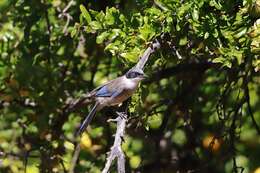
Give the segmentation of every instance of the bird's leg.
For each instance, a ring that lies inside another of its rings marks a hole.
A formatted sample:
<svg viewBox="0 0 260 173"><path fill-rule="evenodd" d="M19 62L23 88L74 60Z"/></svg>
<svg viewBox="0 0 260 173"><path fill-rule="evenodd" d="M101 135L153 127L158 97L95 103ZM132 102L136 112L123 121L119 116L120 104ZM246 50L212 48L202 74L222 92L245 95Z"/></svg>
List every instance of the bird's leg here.
<svg viewBox="0 0 260 173"><path fill-rule="evenodd" d="M118 116L122 119L127 119L127 114L124 112L116 112Z"/></svg>

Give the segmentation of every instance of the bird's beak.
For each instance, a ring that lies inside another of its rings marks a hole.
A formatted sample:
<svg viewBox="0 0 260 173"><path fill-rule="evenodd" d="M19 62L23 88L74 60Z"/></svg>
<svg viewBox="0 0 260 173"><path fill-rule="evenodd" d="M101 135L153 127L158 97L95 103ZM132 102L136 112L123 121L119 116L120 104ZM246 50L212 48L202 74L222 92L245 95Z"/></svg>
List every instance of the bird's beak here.
<svg viewBox="0 0 260 173"><path fill-rule="evenodd" d="M140 77L143 79L145 79L149 77L145 74L144 74Z"/></svg>

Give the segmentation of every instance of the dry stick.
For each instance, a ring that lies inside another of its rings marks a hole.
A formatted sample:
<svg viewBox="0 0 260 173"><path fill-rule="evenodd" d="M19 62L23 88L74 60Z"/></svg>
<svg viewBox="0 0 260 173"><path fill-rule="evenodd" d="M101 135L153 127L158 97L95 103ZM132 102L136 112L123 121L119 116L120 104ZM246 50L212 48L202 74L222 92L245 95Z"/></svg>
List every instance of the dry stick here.
<svg viewBox="0 0 260 173"><path fill-rule="evenodd" d="M121 147L123 136L124 138L126 124L127 120L127 114L123 112L117 112L118 116L116 119L112 119L108 120L109 122L114 121L112 122L117 122L117 128L115 136L115 138L113 146L112 146L107 158L107 161L103 170L102 173L106 173L109 172L109 168L110 168L114 159L117 158L117 167L118 173L125 173L125 157Z"/></svg>
<svg viewBox="0 0 260 173"><path fill-rule="evenodd" d="M69 8L76 3L75 2L74 0L71 0L63 10L63 11L61 12L66 13Z"/></svg>

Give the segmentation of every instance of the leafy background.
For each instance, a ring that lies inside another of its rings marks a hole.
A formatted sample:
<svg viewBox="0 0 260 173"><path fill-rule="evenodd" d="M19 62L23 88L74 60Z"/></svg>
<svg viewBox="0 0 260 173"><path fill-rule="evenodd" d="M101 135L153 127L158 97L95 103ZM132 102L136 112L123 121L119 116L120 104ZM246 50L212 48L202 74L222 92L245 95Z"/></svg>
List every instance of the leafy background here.
<svg viewBox="0 0 260 173"><path fill-rule="evenodd" d="M260 124L260 90L259 86L260 50L260 0L195 0L138 0L134 1L112 0L103 1L99 0L84 1L80 0L1 0L0 5L0 153L0 172L13 173L24 172L25 168L28 173L47 172L67 172L70 168L75 142L80 140L82 149L74 172L100 172L104 166L106 154L113 142L114 124L105 122L110 118L114 117L116 108L105 109L99 113L81 139L74 139L73 135L89 108L85 107L69 113L65 111L64 107L69 99L77 97L99 85L122 74L136 63L138 59L155 38L161 39L162 47L149 60L145 70L149 77L142 84L134 96L129 107L130 118L123 148L126 155L128 172L247 172L260 173L260 130L258 124Z"/></svg>

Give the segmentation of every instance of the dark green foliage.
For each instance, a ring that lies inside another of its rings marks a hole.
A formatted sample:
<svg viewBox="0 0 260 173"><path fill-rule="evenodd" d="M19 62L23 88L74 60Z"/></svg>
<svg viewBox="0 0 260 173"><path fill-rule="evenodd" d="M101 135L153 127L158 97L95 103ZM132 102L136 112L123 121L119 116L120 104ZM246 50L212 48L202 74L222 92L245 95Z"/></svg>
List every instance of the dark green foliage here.
<svg viewBox="0 0 260 173"><path fill-rule="evenodd" d="M73 1L51 0L1 0L0 6L0 172L14 173L23 172L26 164L28 173L47 172L65 172L70 169L75 141L73 134L88 111L87 107L78 108L72 112L65 111L69 99L80 97L84 93L103 83L120 75L134 65L154 39L161 37L162 48L150 57L145 70L149 78L143 82L137 93L133 96L129 108L130 118L123 148L127 157L127 170L134 172L217 172L252 172L260 166L260 137L260 99L260 80L259 76L260 64L259 54L260 36L259 0L201 0L197 1L157 0L153 1L143 0L133 1L113 0L107 1L95 0L89 1L77 0ZM81 152L74 172L100 172L105 164L106 153L113 142L114 124L106 122L109 118L115 117L115 107L102 110L93 121L91 126L81 139Z"/></svg>

